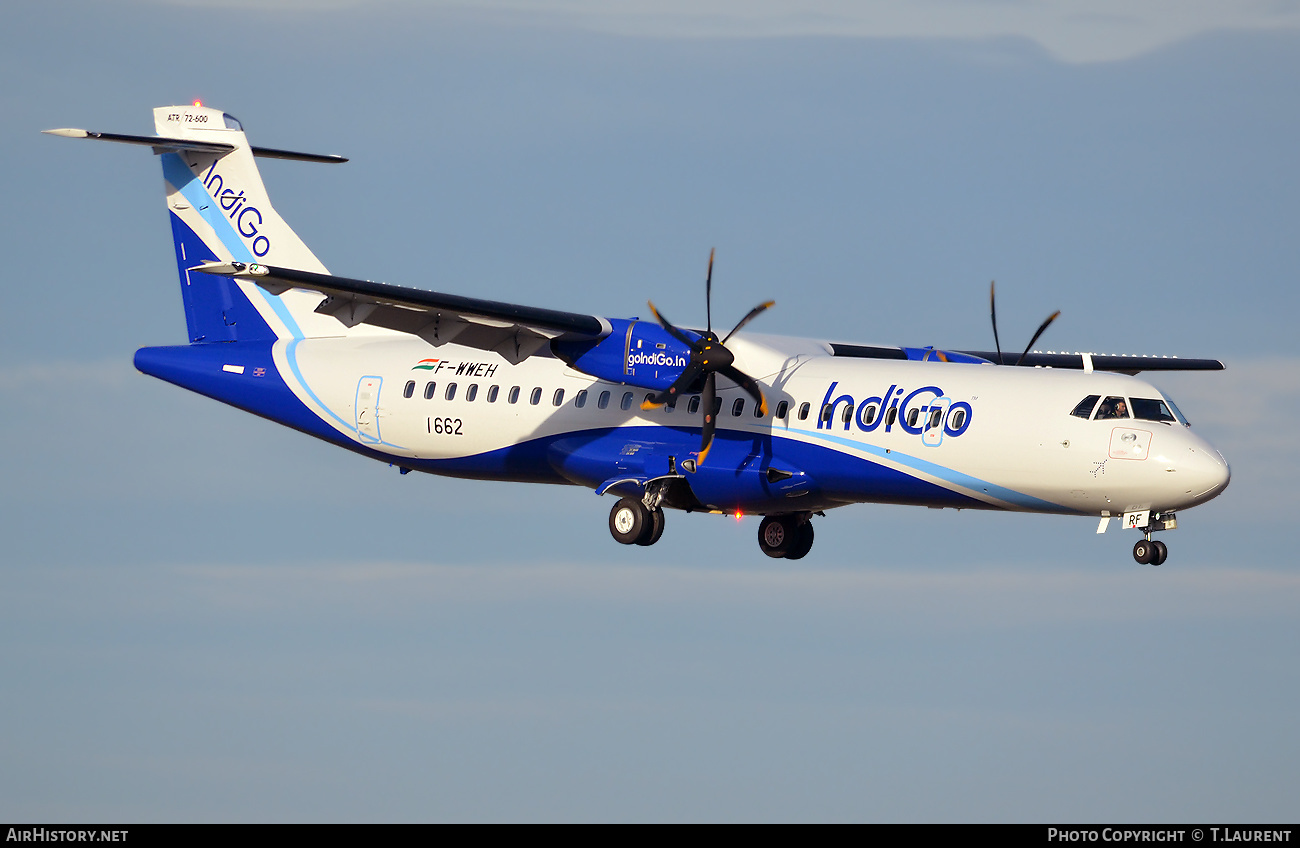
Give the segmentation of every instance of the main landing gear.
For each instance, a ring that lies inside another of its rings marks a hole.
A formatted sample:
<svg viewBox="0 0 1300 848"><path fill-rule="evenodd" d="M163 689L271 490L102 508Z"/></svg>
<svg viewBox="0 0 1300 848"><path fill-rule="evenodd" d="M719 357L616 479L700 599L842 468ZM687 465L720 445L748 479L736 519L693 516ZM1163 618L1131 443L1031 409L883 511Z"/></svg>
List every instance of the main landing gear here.
<svg viewBox="0 0 1300 848"><path fill-rule="evenodd" d="M667 493L668 485L663 479L650 481L646 486L644 496L640 498L624 497L613 506L609 518L609 527L613 538L621 544L647 546L655 544L661 538L665 524L665 518L661 505Z"/></svg>
<svg viewBox="0 0 1300 848"><path fill-rule="evenodd" d="M664 514L662 508L649 509L640 498L623 498L614 505L609 516L609 529L615 540L622 544L648 546L657 542L662 535L665 524Z"/></svg>
<svg viewBox="0 0 1300 848"><path fill-rule="evenodd" d="M767 556L775 558L802 559L810 550L814 541L814 531L807 512L798 514L770 515L765 517L759 526L758 539L760 548Z"/></svg>

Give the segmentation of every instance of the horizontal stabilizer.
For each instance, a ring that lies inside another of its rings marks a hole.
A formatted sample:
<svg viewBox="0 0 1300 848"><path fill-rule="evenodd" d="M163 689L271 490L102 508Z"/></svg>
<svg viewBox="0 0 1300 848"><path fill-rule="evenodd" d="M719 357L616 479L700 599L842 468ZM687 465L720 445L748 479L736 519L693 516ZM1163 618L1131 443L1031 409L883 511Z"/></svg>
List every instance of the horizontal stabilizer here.
<svg viewBox="0 0 1300 848"><path fill-rule="evenodd" d="M148 146L156 153L161 153L181 150L222 155L235 149L235 145L219 142L191 140L158 136L145 136L96 132L71 128L61 128L42 131L47 134L72 138L82 138ZM345 157L329 154L314 154L250 146L253 155L259 157L323 163L342 163L348 161Z"/></svg>

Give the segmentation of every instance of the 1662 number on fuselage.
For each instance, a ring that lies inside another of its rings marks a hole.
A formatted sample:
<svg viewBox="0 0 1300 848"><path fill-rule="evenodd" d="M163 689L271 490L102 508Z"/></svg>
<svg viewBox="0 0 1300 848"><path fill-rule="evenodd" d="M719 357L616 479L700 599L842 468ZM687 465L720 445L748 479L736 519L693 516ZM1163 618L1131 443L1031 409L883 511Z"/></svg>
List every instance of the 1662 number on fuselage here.
<svg viewBox="0 0 1300 848"><path fill-rule="evenodd" d="M457 418L448 418L432 417L427 419L427 426L429 434L446 435L454 435L458 436L463 435L462 430L462 420Z"/></svg>

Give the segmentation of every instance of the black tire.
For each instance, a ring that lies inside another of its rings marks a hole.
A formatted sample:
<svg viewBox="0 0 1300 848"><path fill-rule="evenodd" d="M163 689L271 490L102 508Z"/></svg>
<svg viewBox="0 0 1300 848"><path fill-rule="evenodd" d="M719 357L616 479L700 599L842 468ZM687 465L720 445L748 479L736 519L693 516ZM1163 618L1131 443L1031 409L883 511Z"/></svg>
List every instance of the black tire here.
<svg viewBox="0 0 1300 848"><path fill-rule="evenodd" d="M1158 566L1163 564L1167 558L1168 552L1167 546L1162 542L1154 540L1153 544L1155 551L1150 563L1154 566Z"/></svg>
<svg viewBox="0 0 1300 848"><path fill-rule="evenodd" d="M643 533L651 523L649 511L639 499L623 498L614 505L609 516L609 529L614 539L622 544L629 545L637 543Z"/></svg>
<svg viewBox="0 0 1300 848"><path fill-rule="evenodd" d="M788 552L798 539L798 532L796 520L793 516L781 515L779 516L766 516L760 525L758 532L758 539L761 550L768 556L774 558L783 558L787 556Z"/></svg>
<svg viewBox="0 0 1300 848"><path fill-rule="evenodd" d="M656 509L648 513L649 517L642 532L642 537L637 539L636 544L642 546L649 546L654 544L661 538L665 524L665 517L662 509Z"/></svg>
<svg viewBox="0 0 1300 848"><path fill-rule="evenodd" d="M1142 539L1135 544L1133 550L1133 556L1136 562L1140 564L1150 564L1156 552L1156 548L1152 541Z"/></svg>
<svg viewBox="0 0 1300 848"><path fill-rule="evenodd" d="M786 553L786 558L792 560L801 559L809 553L814 541L814 532L812 522L805 522L798 528L798 535L795 542Z"/></svg>

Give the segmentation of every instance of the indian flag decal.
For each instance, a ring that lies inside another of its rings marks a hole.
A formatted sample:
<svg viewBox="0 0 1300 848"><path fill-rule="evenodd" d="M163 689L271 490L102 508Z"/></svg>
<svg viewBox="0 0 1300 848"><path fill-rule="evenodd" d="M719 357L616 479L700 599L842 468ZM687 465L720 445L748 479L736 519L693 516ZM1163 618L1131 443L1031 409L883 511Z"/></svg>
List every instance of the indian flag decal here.
<svg viewBox="0 0 1300 848"><path fill-rule="evenodd" d="M410 370L436 370L440 361L439 359L423 359Z"/></svg>

